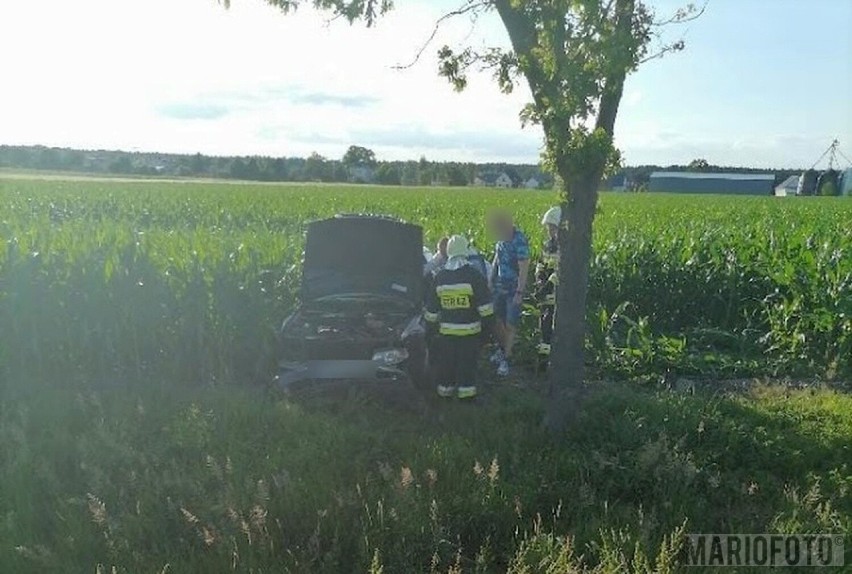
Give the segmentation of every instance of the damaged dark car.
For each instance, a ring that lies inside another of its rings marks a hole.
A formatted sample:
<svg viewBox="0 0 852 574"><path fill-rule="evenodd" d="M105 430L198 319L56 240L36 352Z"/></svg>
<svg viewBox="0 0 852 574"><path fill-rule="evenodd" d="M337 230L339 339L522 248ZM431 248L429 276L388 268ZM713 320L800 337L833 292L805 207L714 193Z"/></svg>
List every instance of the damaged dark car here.
<svg viewBox="0 0 852 574"><path fill-rule="evenodd" d="M333 382L353 382L419 386L425 378L427 361L424 324L422 316L423 280L423 236L421 227L388 217L345 215L310 223L307 232L301 290L301 305L284 322L279 334L281 360L276 381L286 391L323 389Z"/></svg>

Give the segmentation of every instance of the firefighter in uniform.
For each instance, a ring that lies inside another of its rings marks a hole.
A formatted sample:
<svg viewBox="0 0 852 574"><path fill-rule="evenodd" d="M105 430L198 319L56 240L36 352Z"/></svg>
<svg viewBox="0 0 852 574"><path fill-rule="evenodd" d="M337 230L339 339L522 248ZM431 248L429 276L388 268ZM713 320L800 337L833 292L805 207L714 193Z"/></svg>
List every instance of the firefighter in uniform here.
<svg viewBox="0 0 852 574"><path fill-rule="evenodd" d="M546 364L549 360L555 315L557 276L559 257L558 232L561 219L561 207L551 207L544 215L541 222L547 230L548 237L544 244L541 259L536 266L535 281L535 294L540 310L540 325L541 340L538 346L538 351L541 362Z"/></svg>
<svg viewBox="0 0 852 574"><path fill-rule="evenodd" d="M477 394L476 375L484 333L491 329L494 311L491 295L485 277L467 260L470 250L468 241L464 237L456 235L449 240L447 250L448 258L445 266L434 278L433 288L427 292L425 318L430 328L432 358L435 369L438 394L442 397L474 398Z"/></svg>

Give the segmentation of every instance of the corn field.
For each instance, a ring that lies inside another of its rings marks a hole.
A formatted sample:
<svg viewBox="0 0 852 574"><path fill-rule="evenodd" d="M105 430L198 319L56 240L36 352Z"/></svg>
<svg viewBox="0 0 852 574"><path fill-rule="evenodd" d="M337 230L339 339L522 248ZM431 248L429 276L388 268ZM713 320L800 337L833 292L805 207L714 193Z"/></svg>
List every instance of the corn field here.
<svg viewBox="0 0 852 574"><path fill-rule="evenodd" d="M542 240L539 216L556 198L547 193L428 189L391 190L359 187L229 185L189 183L48 182L4 180L0 185L0 361L10 379L22 374L33 380L79 380L109 384L139 377L178 382L268 379L275 362L275 329L296 303L305 222L340 212L391 214L422 225L429 243L446 233L467 233L486 254L492 248L483 226L485 209L497 206L511 207L536 248ZM843 200L656 196L604 196L599 207L588 311L590 356L594 367L608 376L630 376L671 371L710 377L790 373L835 378L849 375L852 353L852 204Z"/></svg>
<svg viewBox="0 0 852 574"><path fill-rule="evenodd" d="M685 537L689 532L848 533L852 528L852 400L847 393L817 385L802 389L758 385L744 392L672 392L653 385L632 384L671 374L710 379L754 375L849 379L852 325L852 203L830 198L798 199L605 195L599 204L588 316L588 346L592 372L600 377L561 435L555 438L540 426L545 405L535 378L486 386L480 403L429 403L425 410L391 408L356 393L341 402L292 402L252 382L269 383L276 360L275 329L296 303L305 222L339 212L385 213L421 223L431 244L446 233L464 232L488 253L482 217L488 207L510 207L536 247L543 240L538 217L556 199L546 192L89 181L0 181L0 571L20 573L238 573L623 574L673 574L681 570ZM534 344L535 306L527 307L525 351Z"/></svg>

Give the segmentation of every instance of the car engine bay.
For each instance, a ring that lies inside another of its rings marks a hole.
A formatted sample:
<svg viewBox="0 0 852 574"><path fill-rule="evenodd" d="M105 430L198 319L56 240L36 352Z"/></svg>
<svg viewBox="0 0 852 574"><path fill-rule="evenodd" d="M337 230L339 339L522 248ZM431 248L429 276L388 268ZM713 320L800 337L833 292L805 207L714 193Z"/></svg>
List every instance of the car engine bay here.
<svg viewBox="0 0 852 574"><path fill-rule="evenodd" d="M325 311L318 309L304 309L293 318L285 331L290 336L316 340L361 340L392 339L400 335L411 315L403 312L395 312L380 313L355 309L348 311Z"/></svg>

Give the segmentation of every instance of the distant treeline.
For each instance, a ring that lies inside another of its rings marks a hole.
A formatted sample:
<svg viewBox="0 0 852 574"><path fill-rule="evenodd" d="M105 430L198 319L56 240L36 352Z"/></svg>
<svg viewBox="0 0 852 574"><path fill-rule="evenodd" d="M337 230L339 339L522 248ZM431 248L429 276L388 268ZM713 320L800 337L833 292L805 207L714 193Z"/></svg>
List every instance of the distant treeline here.
<svg viewBox="0 0 852 574"><path fill-rule="evenodd" d="M307 158L250 156L232 157L210 156L199 154L173 154L98 150L94 151L38 146L15 146L1 145L0 150L0 167L23 169L69 171L74 172L146 176L219 178L273 182L336 182L375 183L389 185L434 185L461 186L472 185L478 177L490 181L504 173L511 178L513 185L520 186L532 178L538 179L542 187L552 186L552 178L536 165L493 163L479 164L455 162L436 162L422 158L418 161L377 161L370 150L353 146L342 159L330 159L315 153Z"/></svg>
<svg viewBox="0 0 852 574"><path fill-rule="evenodd" d="M39 146L16 146L0 145L0 168L65 171L86 173L146 176L220 178L272 182L341 182L415 186L441 185L446 186L495 185L501 175L506 174L514 187L532 186L529 182L538 182L538 187L551 188L554 179L539 166L530 164L438 162L422 158L417 161L378 161L371 150L353 145L341 159L331 159L315 153L306 158L294 157L240 156L209 156L201 154L176 154L74 149ZM767 169L721 166L713 165L702 159L697 159L686 165L648 165L625 167L601 185L605 190L613 187L637 190L645 189L653 171L714 171L741 173L774 173L778 184L791 175L802 173L800 169Z"/></svg>

